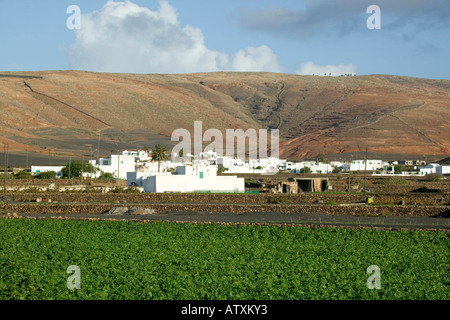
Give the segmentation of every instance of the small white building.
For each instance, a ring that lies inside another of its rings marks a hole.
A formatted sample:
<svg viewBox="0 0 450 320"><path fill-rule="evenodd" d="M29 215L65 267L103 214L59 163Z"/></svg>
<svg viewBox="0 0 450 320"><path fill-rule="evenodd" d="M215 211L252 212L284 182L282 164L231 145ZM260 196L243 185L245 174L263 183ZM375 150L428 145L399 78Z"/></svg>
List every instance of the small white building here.
<svg viewBox="0 0 450 320"><path fill-rule="evenodd" d="M295 168L291 170L291 173L300 173L303 168L307 167L311 169L311 173L318 174L332 173L333 168L331 164L328 164L320 162L302 162L300 163L296 163L294 166Z"/></svg>
<svg viewBox="0 0 450 320"><path fill-rule="evenodd" d="M245 185L244 178L238 178L235 176L217 176L217 171L218 167L214 165L207 166L197 165L186 165L177 167L175 174L157 174L143 179L142 184L145 192L222 192L245 192Z"/></svg>
<svg viewBox="0 0 450 320"><path fill-rule="evenodd" d="M366 164L366 160L353 160L350 164L349 172L350 171L365 171L365 170L369 171L373 171L378 170L383 168L383 161L381 160L367 160L367 166Z"/></svg>
<svg viewBox="0 0 450 320"><path fill-rule="evenodd" d="M419 167L419 175L423 176L426 175L434 173L437 173L437 168L441 166L440 165L436 163L430 163L425 166Z"/></svg>
<svg viewBox="0 0 450 320"><path fill-rule="evenodd" d="M450 165L441 165L436 168L436 173L443 175L450 175Z"/></svg>
<svg viewBox="0 0 450 320"><path fill-rule="evenodd" d="M112 155L108 158L99 158L97 161L95 160L90 161L91 164L99 170L95 173L94 177L99 177L102 172L112 174L120 179L127 179L127 172L132 172L136 171L136 160L137 156L134 154L130 154L122 152L123 153Z"/></svg>
<svg viewBox="0 0 450 320"><path fill-rule="evenodd" d="M248 173L271 174L278 172L281 166L283 166L286 161L273 157L245 160L237 158L232 158L228 156L220 156L215 158L213 157L207 159L208 162L203 162L203 164L211 164L209 165L217 164L220 168L224 168L226 173L244 174ZM195 161L194 161L194 164L200 163Z"/></svg>

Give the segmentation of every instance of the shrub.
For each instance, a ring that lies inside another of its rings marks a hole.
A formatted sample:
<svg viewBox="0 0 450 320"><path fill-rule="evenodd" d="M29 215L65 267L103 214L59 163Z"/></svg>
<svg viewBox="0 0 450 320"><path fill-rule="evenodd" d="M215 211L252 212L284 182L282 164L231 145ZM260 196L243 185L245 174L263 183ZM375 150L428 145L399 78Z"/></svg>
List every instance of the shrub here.
<svg viewBox="0 0 450 320"><path fill-rule="evenodd" d="M342 172L342 168L339 168L335 167L332 172L334 174L338 174Z"/></svg>
<svg viewBox="0 0 450 320"><path fill-rule="evenodd" d="M71 161L69 165L68 163L62 170L63 176L65 177L69 177L69 168L70 170L70 177L73 178L79 177L84 173L94 173L98 170L95 167L88 163L83 162L79 161Z"/></svg>
<svg viewBox="0 0 450 320"><path fill-rule="evenodd" d="M15 175L13 174L8 173L7 176L7 178L8 180L15 179ZM5 175L3 174L5 173L0 173L0 180L3 180Z"/></svg>
<svg viewBox="0 0 450 320"><path fill-rule="evenodd" d="M312 171L311 168L307 167L304 167L300 169L300 173L308 174L313 172Z"/></svg>
<svg viewBox="0 0 450 320"><path fill-rule="evenodd" d="M128 188L115 187L115 188L110 190L110 193L141 193L140 189L136 187L126 187Z"/></svg>
<svg viewBox="0 0 450 320"><path fill-rule="evenodd" d="M286 202L286 198L284 197L269 197L268 199L268 203L273 204L281 204Z"/></svg>
<svg viewBox="0 0 450 320"><path fill-rule="evenodd" d="M431 182L435 182L440 180L443 179L443 176L439 174L435 173L431 173L426 176L426 180Z"/></svg>
<svg viewBox="0 0 450 320"><path fill-rule="evenodd" d="M44 172L40 172L36 177L36 178L41 179L55 179L56 177L56 172L54 171L46 171Z"/></svg>
<svg viewBox="0 0 450 320"><path fill-rule="evenodd" d="M394 173L399 174L403 171L403 167L400 165L395 165L394 168Z"/></svg>
<svg viewBox="0 0 450 320"><path fill-rule="evenodd" d="M98 179L101 180L115 180L115 178L112 173L106 172L102 172L102 173L99 177Z"/></svg>
<svg viewBox="0 0 450 320"><path fill-rule="evenodd" d="M14 178L17 179L25 179L29 180L33 179L33 177L31 173L26 171L27 170L23 170L19 172L15 174L14 173Z"/></svg>

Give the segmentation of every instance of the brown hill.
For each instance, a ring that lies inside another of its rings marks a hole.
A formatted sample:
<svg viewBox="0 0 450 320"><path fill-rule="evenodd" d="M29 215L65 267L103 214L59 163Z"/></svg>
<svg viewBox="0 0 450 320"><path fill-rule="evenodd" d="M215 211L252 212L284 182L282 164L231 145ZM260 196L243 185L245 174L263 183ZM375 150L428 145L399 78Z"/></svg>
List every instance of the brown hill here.
<svg viewBox="0 0 450 320"><path fill-rule="evenodd" d="M450 81L379 75L352 77L332 77L304 76L269 73L209 73L166 75L152 74L111 74L74 71L45 71L47 72L3 73L0 77L0 107L2 111L0 134L0 143L7 143L12 154L26 151L45 154L76 155L89 153L87 143L95 150L100 144L100 154L108 154L111 150L136 148L161 142L169 146L172 130L183 127L192 133L194 121L203 120L203 129L216 128L225 133L225 129L250 128L279 128L282 142L280 157L294 159L314 156L320 153L341 157L367 148L371 154L391 154L418 157L433 155L439 158L450 155L450 137L448 133L450 114Z"/></svg>

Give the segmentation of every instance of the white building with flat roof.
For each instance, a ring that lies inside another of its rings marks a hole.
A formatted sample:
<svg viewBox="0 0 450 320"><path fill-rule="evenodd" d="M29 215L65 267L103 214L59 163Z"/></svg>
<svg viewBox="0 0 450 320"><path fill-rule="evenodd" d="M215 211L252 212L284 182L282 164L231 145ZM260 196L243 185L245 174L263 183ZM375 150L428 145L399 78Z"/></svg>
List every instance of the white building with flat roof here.
<svg viewBox="0 0 450 320"><path fill-rule="evenodd" d="M350 171L365 171L365 170L369 171L373 171L378 170L383 168L383 161L381 160L369 160L368 158L367 162L367 166L366 164L366 160L353 160L350 164L349 172Z"/></svg>
<svg viewBox="0 0 450 320"><path fill-rule="evenodd" d="M173 174L166 173L149 176L141 181L145 192L206 192L245 192L245 185L244 178L238 178L235 176L217 176L217 171L218 167L214 165L202 166L204 165L186 165L182 166L178 166L175 173Z"/></svg>
<svg viewBox="0 0 450 320"><path fill-rule="evenodd" d="M123 154L113 154L108 158L99 158L98 160L94 160L88 161L98 170L92 177L99 177L102 172L107 173L111 173L115 177L121 179L127 179L127 172L132 172L136 171L136 160L137 156L134 154L130 154L126 152Z"/></svg>
<svg viewBox="0 0 450 320"><path fill-rule="evenodd" d="M303 168L307 167L311 169L311 173L318 174L332 173L333 169L332 165L330 164L319 162L308 162L310 161L306 162L295 163L294 167L295 168L291 170L291 173L300 173Z"/></svg>
<svg viewBox="0 0 450 320"><path fill-rule="evenodd" d="M430 163L425 166L419 167L419 175L423 176L426 175L430 174L437 173L437 170L440 165L436 163Z"/></svg>
<svg viewBox="0 0 450 320"><path fill-rule="evenodd" d="M450 165L441 165L436 168L436 173L443 175L450 175Z"/></svg>

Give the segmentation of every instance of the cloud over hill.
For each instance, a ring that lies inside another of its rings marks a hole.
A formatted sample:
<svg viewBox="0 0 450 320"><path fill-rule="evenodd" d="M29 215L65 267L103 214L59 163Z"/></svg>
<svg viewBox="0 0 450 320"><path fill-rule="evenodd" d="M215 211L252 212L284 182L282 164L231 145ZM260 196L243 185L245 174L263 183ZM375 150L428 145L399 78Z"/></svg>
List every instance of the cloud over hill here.
<svg viewBox="0 0 450 320"><path fill-rule="evenodd" d="M129 1L121 2L108 1L101 10L82 15L81 29L75 30L76 40L70 51L71 65L76 69L104 72L149 73L177 73L227 71L263 71L278 72L282 71L275 53L267 46L252 47L242 48L232 56L210 49L205 45L203 31L190 25L180 26L176 9L164 0L160 0L158 11L153 11L148 8L140 6Z"/></svg>

